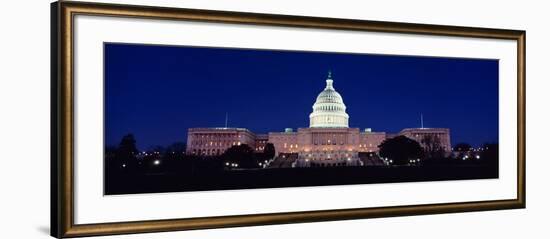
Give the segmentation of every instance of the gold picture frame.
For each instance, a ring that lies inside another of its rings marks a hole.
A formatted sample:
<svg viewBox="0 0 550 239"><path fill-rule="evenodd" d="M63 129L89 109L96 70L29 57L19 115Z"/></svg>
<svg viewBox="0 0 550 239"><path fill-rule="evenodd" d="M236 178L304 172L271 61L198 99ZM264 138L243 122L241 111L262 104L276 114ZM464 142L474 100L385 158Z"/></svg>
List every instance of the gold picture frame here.
<svg viewBox="0 0 550 239"><path fill-rule="evenodd" d="M525 176L525 78L526 72L525 59L526 31L403 23L340 19L248 13L155 7L60 1L51 4L52 70L52 98L51 103L52 109L51 192L51 235L55 237L71 237L153 232L275 224L386 217L506 209L525 208L526 203ZM333 210L308 211L246 215L193 218L90 224L74 224L74 160L73 156L74 142L74 110L73 71L74 19L75 15L86 15L184 21L198 21L241 24L248 24L305 28L315 28L412 34L513 40L517 42L517 103L518 107L517 122L517 195L516 199L470 202L414 205L368 208L353 208Z"/></svg>

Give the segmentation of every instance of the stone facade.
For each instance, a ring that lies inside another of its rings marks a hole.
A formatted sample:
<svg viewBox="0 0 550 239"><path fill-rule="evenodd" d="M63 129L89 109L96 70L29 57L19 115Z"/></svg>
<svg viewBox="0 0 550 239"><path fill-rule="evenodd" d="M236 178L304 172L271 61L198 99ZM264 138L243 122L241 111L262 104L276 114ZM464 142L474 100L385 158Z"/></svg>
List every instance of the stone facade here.
<svg viewBox="0 0 550 239"><path fill-rule="evenodd" d="M431 137L436 140L445 152L450 153L452 149L451 145L450 134L450 130L447 128L407 128L398 133L402 135L417 141L423 148L427 147L425 137Z"/></svg>
<svg viewBox="0 0 550 239"><path fill-rule="evenodd" d="M363 132L361 132L359 136L359 145L357 149L360 152L378 152L379 150L378 146L387 138L387 134L384 132L371 132L370 129Z"/></svg>
<svg viewBox="0 0 550 239"><path fill-rule="evenodd" d="M257 152L263 152L266 144L267 144L269 139L267 134L258 134L255 139L254 150Z"/></svg>
<svg viewBox="0 0 550 239"><path fill-rule="evenodd" d="M187 146L186 153L194 155L214 156L223 154L230 147L237 145L246 144L252 147L256 144L256 135L248 130L241 128L188 128Z"/></svg>
<svg viewBox="0 0 550 239"><path fill-rule="evenodd" d="M293 158L293 167L336 166L344 166L349 165L358 166L363 164L359 157L359 153L377 153L379 150L378 146L385 140L399 135L403 135L417 141L425 148L422 138L429 136L439 140L441 145L446 152L451 152L449 128L407 128L396 134L381 132L373 132L368 128L362 131L358 128L349 128L349 119L342 96L335 90L330 72L324 89L318 96L313 106L313 111L309 116L311 125L307 128L298 128L296 132L289 128L282 132L271 132L257 135L247 129L239 128L191 128L188 132L187 154L213 156L223 154L227 149L235 145L247 144L257 152L262 152L267 143L273 143L277 155L284 155L284 158Z"/></svg>

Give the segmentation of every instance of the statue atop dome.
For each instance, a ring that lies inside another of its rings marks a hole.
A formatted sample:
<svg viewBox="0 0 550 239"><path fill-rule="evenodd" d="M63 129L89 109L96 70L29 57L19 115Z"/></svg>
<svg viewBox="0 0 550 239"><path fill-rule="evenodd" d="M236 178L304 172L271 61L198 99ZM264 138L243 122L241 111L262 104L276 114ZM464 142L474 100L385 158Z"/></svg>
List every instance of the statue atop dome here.
<svg viewBox="0 0 550 239"><path fill-rule="evenodd" d="M330 70L328 72L328 76L326 82L326 86L325 90L326 89L334 90L333 85L332 74Z"/></svg>

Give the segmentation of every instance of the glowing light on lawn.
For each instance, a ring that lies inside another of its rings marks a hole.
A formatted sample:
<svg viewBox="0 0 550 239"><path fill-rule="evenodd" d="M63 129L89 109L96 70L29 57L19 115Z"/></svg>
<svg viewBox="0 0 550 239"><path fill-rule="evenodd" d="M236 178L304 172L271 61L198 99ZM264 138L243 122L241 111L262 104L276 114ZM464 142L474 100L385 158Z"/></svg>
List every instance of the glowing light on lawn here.
<svg viewBox="0 0 550 239"><path fill-rule="evenodd" d="M160 161L159 160L155 160L154 163L154 165L159 165L160 163Z"/></svg>

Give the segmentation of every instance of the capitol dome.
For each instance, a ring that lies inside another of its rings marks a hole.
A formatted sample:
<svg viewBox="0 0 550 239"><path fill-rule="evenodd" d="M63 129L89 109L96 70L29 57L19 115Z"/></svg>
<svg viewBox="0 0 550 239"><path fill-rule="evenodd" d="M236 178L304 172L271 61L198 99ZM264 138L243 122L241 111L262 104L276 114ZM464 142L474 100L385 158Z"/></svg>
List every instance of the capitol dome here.
<svg viewBox="0 0 550 239"><path fill-rule="evenodd" d="M319 94L313 106L313 111L310 115L310 127L341 128L348 128L349 116L346 112L346 107L340 94L335 90L333 86L333 82L331 72L329 72L326 82L326 86L324 90Z"/></svg>

